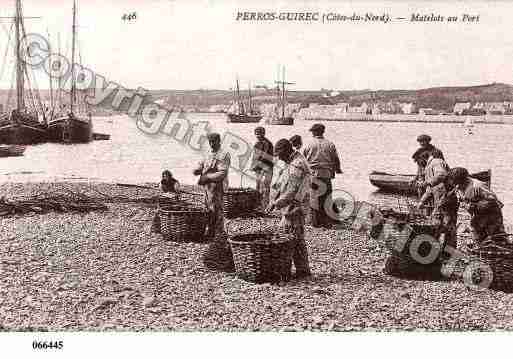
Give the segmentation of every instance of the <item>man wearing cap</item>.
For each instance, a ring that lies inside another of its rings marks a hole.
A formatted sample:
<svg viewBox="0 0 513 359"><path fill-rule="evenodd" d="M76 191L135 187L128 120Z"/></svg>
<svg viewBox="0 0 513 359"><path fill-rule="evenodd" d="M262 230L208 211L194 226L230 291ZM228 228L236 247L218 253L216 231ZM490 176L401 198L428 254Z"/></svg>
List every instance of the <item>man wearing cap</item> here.
<svg viewBox="0 0 513 359"><path fill-rule="evenodd" d="M305 146L303 153L309 165L312 178L310 186L310 205L312 212L312 226L317 227L330 227L333 221L326 212L325 206L332 203L331 195L332 193L332 179L335 178L335 174L341 174L340 160L335 145L330 141L323 137L325 126L321 124L314 124L310 129L313 135L312 141Z"/></svg>
<svg viewBox="0 0 513 359"><path fill-rule="evenodd" d="M416 150L412 156L412 158L417 165L417 172L416 176L412 182L417 187L419 195L421 195L424 193L426 186L424 173L426 162L422 158L424 153L427 153L427 157L430 153L435 152L440 153L436 156L445 162L444 156L441 150L440 150L430 143L432 138L426 134L422 134L417 137L417 141L420 147Z"/></svg>
<svg viewBox="0 0 513 359"><path fill-rule="evenodd" d="M228 187L228 170L230 166L230 153L221 150L221 136L217 133L209 133L207 137L211 150L204 160L199 163L198 167L194 169L193 174L200 177L198 183L205 188L207 197L208 217L209 216L206 237L214 238L224 231L223 202L223 196L224 192Z"/></svg>
<svg viewBox="0 0 513 359"><path fill-rule="evenodd" d="M468 211L471 216L472 237L475 243L479 243L488 238L492 239L496 239L505 233L502 210L503 205L498 199L495 193L488 189L485 183L470 177L467 169L460 167L455 167L448 173L451 180L457 187L457 192L461 205Z"/></svg>
<svg viewBox="0 0 513 359"><path fill-rule="evenodd" d="M294 241L293 260L296 271L296 278L308 277L311 273L308 260L308 255L304 235L304 215L300 199L301 191L309 171L304 157L298 152L294 150L291 143L286 139L281 139L276 143L275 150L275 155L286 164L280 171L276 182L274 183L273 188L276 192L275 200L271 201L266 211L269 212L276 208L280 210L282 217L280 223L280 227L287 232L294 234Z"/></svg>
<svg viewBox="0 0 513 359"><path fill-rule="evenodd" d="M261 196L261 202L260 204L262 209L266 208L269 202L269 196L273 173L273 160L274 156L273 149L273 145L265 136L265 130L262 126L255 129L255 134L257 141L254 146L254 153L252 165L252 171L254 171L256 175L256 188Z"/></svg>

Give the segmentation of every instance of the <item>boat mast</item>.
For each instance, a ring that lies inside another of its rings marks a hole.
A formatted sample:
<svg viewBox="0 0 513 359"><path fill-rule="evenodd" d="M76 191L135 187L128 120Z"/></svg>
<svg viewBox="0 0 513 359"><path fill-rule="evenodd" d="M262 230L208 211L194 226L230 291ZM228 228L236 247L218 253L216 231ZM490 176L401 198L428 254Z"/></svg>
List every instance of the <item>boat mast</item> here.
<svg viewBox="0 0 513 359"><path fill-rule="evenodd" d="M58 76L58 85L57 83L58 89L57 96L58 108L58 112L60 112L62 104L62 84L61 80L62 76ZM61 48L60 35L60 31L58 34L58 52L60 56L61 54ZM62 66L61 63L60 66Z"/></svg>
<svg viewBox="0 0 513 359"><path fill-rule="evenodd" d="M50 96L50 109L46 109L51 111L45 111L45 112L53 114L55 105L53 89L53 80L51 75L49 76ZM51 54L51 49L50 34L47 28L47 33L49 45L49 51Z"/></svg>
<svg viewBox="0 0 513 359"><path fill-rule="evenodd" d="M285 66L283 66L282 71L282 119L286 118L285 117L285 107L286 103L285 92Z"/></svg>
<svg viewBox="0 0 513 359"><path fill-rule="evenodd" d="M17 105L16 107L19 112L25 107L24 100L24 88L23 65L21 59L21 53L20 34L21 10L21 5L20 0L16 0L16 8L15 25L16 29L15 34L16 64L16 83Z"/></svg>
<svg viewBox="0 0 513 359"><path fill-rule="evenodd" d="M237 76L236 81L236 94L237 100L238 112L239 114L243 114L244 112L244 107L242 102L240 98L240 94L239 81Z"/></svg>
<svg viewBox="0 0 513 359"><path fill-rule="evenodd" d="M252 111L252 107L251 92L251 85L249 82L248 87L248 100L249 112L251 115Z"/></svg>
<svg viewBox="0 0 513 359"><path fill-rule="evenodd" d="M71 78L70 109L70 113L73 114L73 111L76 93L75 95L76 90L74 66L75 62L75 46L76 24L76 1L74 0L73 5L73 14L72 37L72 49Z"/></svg>

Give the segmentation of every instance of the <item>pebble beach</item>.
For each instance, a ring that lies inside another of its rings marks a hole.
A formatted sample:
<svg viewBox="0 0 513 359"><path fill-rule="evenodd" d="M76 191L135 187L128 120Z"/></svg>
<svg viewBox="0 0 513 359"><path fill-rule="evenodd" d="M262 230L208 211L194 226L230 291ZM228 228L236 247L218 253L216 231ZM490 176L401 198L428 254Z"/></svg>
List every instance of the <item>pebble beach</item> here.
<svg viewBox="0 0 513 359"><path fill-rule="evenodd" d="M7 183L0 185L0 193L7 194L9 200L29 197L42 191L70 190L93 196L107 205L108 210L85 213L69 212L52 212L0 217L0 328L4 331L213 331L287 331L500 330L513 328L513 295L487 289L470 289L459 279L434 281L406 280L384 274L383 269L388 253L384 248L364 234L350 229L319 229L306 225L306 239L313 276L308 279L276 284L254 284L238 279L235 274L210 271L202 264L202 255L208 243L176 243L163 240L161 235L149 232L156 205L144 200L160 193L155 183L155 189L126 188L104 183L37 183L19 184ZM255 219L236 219L241 225L255 226Z"/></svg>

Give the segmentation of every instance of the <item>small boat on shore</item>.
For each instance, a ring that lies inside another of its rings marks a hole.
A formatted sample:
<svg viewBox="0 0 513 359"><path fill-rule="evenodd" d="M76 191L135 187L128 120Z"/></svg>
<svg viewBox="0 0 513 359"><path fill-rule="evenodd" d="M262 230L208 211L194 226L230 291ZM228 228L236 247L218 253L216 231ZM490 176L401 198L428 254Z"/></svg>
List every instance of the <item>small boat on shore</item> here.
<svg viewBox="0 0 513 359"><path fill-rule="evenodd" d="M110 139L110 135L109 134L97 133L93 133L93 140L97 141L100 140L108 140Z"/></svg>
<svg viewBox="0 0 513 359"><path fill-rule="evenodd" d="M413 174L396 174L383 172L373 171L369 176L370 183L382 191L392 193L408 195L417 195L417 188L412 183L416 176ZM491 184L491 169L470 174L471 177L486 183L490 188Z"/></svg>
<svg viewBox="0 0 513 359"><path fill-rule="evenodd" d="M25 146L17 145L0 145L0 157L5 157L22 156L26 148Z"/></svg>

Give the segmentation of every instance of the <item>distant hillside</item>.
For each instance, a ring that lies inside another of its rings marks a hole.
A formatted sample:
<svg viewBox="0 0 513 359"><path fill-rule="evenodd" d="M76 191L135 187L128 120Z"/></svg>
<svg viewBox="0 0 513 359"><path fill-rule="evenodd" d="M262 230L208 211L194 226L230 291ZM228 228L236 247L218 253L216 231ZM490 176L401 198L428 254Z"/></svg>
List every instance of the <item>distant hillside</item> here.
<svg viewBox="0 0 513 359"><path fill-rule="evenodd" d="M327 96L332 90L292 91L287 91L287 100L292 103L301 103L304 107L311 103L328 104L347 102L353 105L359 105L364 102L368 103L383 102L414 102L418 108L423 107L446 111L451 111L456 102L492 102L513 101L513 86L501 83L494 83L489 85L458 87L439 87L416 90L380 90L338 91L337 96ZM213 105L229 105L233 99L233 94L231 90L172 90L160 89L150 91L151 98L158 99L164 99L166 104L171 107L205 109ZM275 102L277 95L275 89L260 89L252 91L254 101L258 104ZM0 90L0 103L4 103L7 96L7 90ZM48 90L43 90L42 98L49 99ZM240 93L244 98L248 97L246 89Z"/></svg>
<svg viewBox="0 0 513 359"><path fill-rule="evenodd" d="M300 103L306 106L311 103L332 104L343 102L347 102L353 105L359 105L364 102L370 103L379 102L413 102L419 107L424 107L447 111L451 110L456 102L492 102L513 101L513 86L501 83L494 83L486 85L465 87L440 87L415 90L383 90L341 91L335 96L327 96L330 91L326 90L298 91L287 91L287 100L292 103ZM158 90L160 91L152 91L152 95L159 97L167 95L167 103L172 106L205 108L214 105L228 105L233 99L232 91L214 90L176 91ZM266 90L260 89L253 92L253 97L256 103L268 103L276 101L276 90ZM240 91L243 97L247 97L247 91Z"/></svg>

